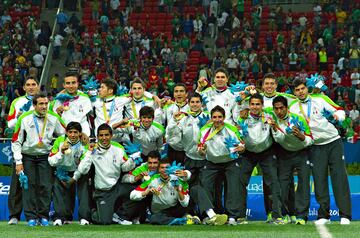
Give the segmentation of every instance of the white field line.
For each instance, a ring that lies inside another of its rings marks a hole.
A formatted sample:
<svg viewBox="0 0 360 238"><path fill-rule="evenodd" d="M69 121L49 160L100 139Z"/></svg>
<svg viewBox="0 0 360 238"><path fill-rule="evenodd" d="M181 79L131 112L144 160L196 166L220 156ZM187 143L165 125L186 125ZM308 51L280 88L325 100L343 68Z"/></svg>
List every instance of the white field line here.
<svg viewBox="0 0 360 238"><path fill-rule="evenodd" d="M333 238L332 234L329 231L325 225L315 225L318 232L321 238Z"/></svg>

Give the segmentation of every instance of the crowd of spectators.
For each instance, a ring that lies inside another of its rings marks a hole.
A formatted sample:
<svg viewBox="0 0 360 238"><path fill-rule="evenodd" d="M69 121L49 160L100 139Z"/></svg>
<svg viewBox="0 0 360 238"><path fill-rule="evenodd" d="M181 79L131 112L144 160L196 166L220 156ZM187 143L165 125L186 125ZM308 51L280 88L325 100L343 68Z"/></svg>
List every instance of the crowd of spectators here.
<svg viewBox="0 0 360 238"><path fill-rule="evenodd" d="M0 137L8 136L6 129L6 117L9 110L10 104L15 98L24 94L22 87L25 78L32 74L36 79L41 72L44 57L46 56L51 30L48 23L40 21L40 6L37 5L37 1L21 0L9 0L1 2L0 7Z"/></svg>

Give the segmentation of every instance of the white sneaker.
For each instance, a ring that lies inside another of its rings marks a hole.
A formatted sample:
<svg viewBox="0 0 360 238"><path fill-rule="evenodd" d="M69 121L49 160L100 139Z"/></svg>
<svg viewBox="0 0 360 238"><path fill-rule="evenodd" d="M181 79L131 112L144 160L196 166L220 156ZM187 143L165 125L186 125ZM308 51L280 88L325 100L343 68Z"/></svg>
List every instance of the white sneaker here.
<svg viewBox="0 0 360 238"><path fill-rule="evenodd" d="M63 224L65 225L69 225L72 224L72 221L69 221L65 220Z"/></svg>
<svg viewBox="0 0 360 238"><path fill-rule="evenodd" d="M342 225L350 225L350 220L347 218L341 218L340 223Z"/></svg>
<svg viewBox="0 0 360 238"><path fill-rule="evenodd" d="M134 224L130 221L124 219L115 213L113 215L112 221L121 225L131 225Z"/></svg>
<svg viewBox="0 0 360 238"><path fill-rule="evenodd" d="M316 225L323 225L330 224L331 223L330 219L328 219L322 218L317 220L313 223Z"/></svg>
<svg viewBox="0 0 360 238"><path fill-rule="evenodd" d="M139 219L141 218L137 217L133 219L132 222L134 225L139 225L140 223Z"/></svg>
<svg viewBox="0 0 360 238"><path fill-rule="evenodd" d="M228 223L228 225L237 225L237 221L233 218L229 218Z"/></svg>
<svg viewBox="0 0 360 238"><path fill-rule="evenodd" d="M10 219L8 223L8 225L17 225L18 223L18 219L14 217Z"/></svg>
<svg viewBox="0 0 360 238"><path fill-rule="evenodd" d="M89 221L88 221L85 219L81 219L80 221L80 225L89 225L90 224Z"/></svg>
<svg viewBox="0 0 360 238"><path fill-rule="evenodd" d="M53 226L62 226L63 225L61 219L57 219L53 222Z"/></svg>

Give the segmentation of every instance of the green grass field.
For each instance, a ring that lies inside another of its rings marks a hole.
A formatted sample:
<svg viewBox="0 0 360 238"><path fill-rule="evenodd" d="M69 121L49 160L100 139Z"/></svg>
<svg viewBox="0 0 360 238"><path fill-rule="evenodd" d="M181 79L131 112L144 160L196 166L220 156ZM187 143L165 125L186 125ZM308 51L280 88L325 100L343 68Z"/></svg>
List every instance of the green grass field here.
<svg viewBox="0 0 360 238"><path fill-rule="evenodd" d="M0 222L0 237L8 238L12 237L33 238L50 238L63 237L68 238L72 237L81 238L85 237L100 238L110 238L114 237L125 238L130 237L135 238L139 237L150 238L160 237L173 238L186 238L199 237L204 238L243 237L260 237L264 238L293 237L320 237L315 226L311 223L304 226L288 225L283 225L279 226L267 224L260 222L252 222L248 225L230 226L207 226L203 225L183 226L153 226L149 225L123 226L118 225L104 226L98 226L92 225L84 227L77 224L68 225L60 227L29 227L23 222L16 226L9 226L4 222ZM337 221L332 224L327 226L328 229L333 236L341 238L360 237L360 222L353 222L348 226L341 226Z"/></svg>

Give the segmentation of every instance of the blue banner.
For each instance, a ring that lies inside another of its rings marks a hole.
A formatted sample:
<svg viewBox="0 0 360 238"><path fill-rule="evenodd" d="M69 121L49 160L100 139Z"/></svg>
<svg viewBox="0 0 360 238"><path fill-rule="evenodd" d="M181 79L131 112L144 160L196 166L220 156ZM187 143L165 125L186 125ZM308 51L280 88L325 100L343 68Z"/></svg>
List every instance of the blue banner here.
<svg viewBox="0 0 360 238"><path fill-rule="evenodd" d="M0 143L0 164L11 164L12 162L13 154L12 156L11 143L10 141L5 141Z"/></svg>
<svg viewBox="0 0 360 238"><path fill-rule="evenodd" d="M247 215L250 220L265 220L266 216L264 207L262 176L253 176L250 181L250 183L248 186L248 203ZM360 220L360 176L349 176L350 189L351 193L352 208L352 212L353 220ZM7 220L9 215L7 201L10 188L10 177L0 176L0 220ZM311 179L311 202L309 212L309 220L314 220L317 216L317 210L319 206L315 199L313 183ZM329 179L330 196L331 202L330 210L331 220L339 220L339 211L335 204L335 202L332 190L331 184ZM73 219L77 218L76 213ZM295 182L297 179L295 176Z"/></svg>

